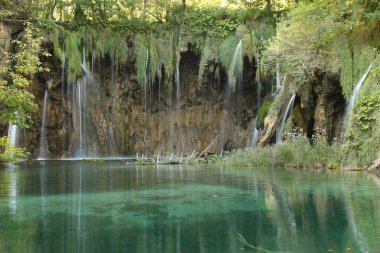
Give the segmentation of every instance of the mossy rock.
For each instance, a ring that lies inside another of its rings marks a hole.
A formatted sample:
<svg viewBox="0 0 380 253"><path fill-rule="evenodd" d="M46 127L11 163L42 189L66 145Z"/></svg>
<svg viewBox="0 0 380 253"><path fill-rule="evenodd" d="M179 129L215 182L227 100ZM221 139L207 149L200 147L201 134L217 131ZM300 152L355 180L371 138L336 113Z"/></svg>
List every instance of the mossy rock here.
<svg viewBox="0 0 380 253"><path fill-rule="evenodd" d="M265 118L268 114L273 104L273 102L272 100L268 101L270 100L266 101L264 101L260 109L259 116L258 115L257 125L260 125L264 123L264 120Z"/></svg>

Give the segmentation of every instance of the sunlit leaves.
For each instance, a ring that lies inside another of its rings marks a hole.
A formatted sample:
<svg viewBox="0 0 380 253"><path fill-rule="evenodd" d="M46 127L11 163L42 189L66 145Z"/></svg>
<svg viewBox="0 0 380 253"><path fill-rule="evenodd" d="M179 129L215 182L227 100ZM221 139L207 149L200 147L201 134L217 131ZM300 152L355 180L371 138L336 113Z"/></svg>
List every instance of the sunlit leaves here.
<svg viewBox="0 0 380 253"><path fill-rule="evenodd" d="M15 49L17 50L15 54L5 53L4 56L4 61L0 65L0 101L1 105L0 114L0 118L4 119L13 123L21 125L26 127L31 118L31 114L37 107L34 101L34 97L28 90L33 75L40 71L46 71L47 69L41 66L39 55L42 51L42 55L49 56L49 54L40 48L43 38L36 35L39 31L31 26L30 24L26 24L25 30L22 37L18 40L13 41Z"/></svg>

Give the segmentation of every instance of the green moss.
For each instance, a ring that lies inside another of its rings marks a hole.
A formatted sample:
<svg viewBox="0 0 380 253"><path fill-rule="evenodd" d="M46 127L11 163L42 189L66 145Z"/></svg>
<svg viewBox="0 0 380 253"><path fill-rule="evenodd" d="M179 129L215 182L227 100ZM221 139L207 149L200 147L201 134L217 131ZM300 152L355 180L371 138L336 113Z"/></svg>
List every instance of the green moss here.
<svg viewBox="0 0 380 253"><path fill-rule="evenodd" d="M175 57L173 37L168 33L163 33L161 34L149 34L137 35L134 41L135 47L136 67L137 79L140 84L144 83L146 77L150 80L154 80L155 76L161 77L161 67L165 67L165 75L164 86L170 86L172 80L174 75L175 67L174 57ZM149 61L147 66L147 60Z"/></svg>
<svg viewBox="0 0 380 253"><path fill-rule="evenodd" d="M260 125L264 123L264 120L265 118L268 114L273 104L273 101L264 101L260 109L259 115L257 121L257 125Z"/></svg>
<svg viewBox="0 0 380 253"><path fill-rule="evenodd" d="M50 32L50 38L53 43L54 55L57 58L62 62L64 57L63 55L62 40L62 35L64 32L63 28L59 26L57 26L56 29L55 29Z"/></svg>
<svg viewBox="0 0 380 253"><path fill-rule="evenodd" d="M229 69L234 56L235 50L240 40L238 37L234 36L230 36L221 43L218 54L219 60L222 66L226 68L227 70Z"/></svg>
<svg viewBox="0 0 380 253"><path fill-rule="evenodd" d="M211 37L206 37L203 44L203 48L200 50L201 54L201 58L200 63L198 77L199 80L202 80L203 76L204 73L210 61L211 62L219 62L219 48L221 41L220 39Z"/></svg>
<svg viewBox="0 0 380 253"><path fill-rule="evenodd" d="M100 32L89 27L86 30L86 44L88 47L90 52L94 58L103 58L107 55L112 55L115 57L115 61L116 67L127 62L128 56L128 37L126 32L120 31L115 31L111 29L105 29Z"/></svg>
<svg viewBox="0 0 380 253"><path fill-rule="evenodd" d="M137 81L141 84L144 84L145 78L147 72L146 68L147 62L149 55L149 39L147 36L143 36L139 35L141 36L136 36L134 43L135 56L136 72Z"/></svg>

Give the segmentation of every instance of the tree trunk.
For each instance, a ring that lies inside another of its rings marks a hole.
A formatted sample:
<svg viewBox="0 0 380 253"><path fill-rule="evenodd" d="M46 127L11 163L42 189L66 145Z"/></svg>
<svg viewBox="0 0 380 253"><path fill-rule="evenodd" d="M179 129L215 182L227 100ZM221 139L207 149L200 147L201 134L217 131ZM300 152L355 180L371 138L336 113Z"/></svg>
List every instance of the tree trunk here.
<svg viewBox="0 0 380 253"><path fill-rule="evenodd" d="M183 9L186 9L186 0L182 0L182 3Z"/></svg>
<svg viewBox="0 0 380 253"><path fill-rule="evenodd" d="M56 7L57 1L58 0L54 0L50 13L50 19L53 20L54 20L54 12Z"/></svg>
<svg viewBox="0 0 380 253"><path fill-rule="evenodd" d="M269 13L271 10L271 0L266 0L266 8Z"/></svg>
<svg viewBox="0 0 380 253"><path fill-rule="evenodd" d="M148 0L143 0L144 5L143 8L143 18L146 19L147 8L147 4Z"/></svg>

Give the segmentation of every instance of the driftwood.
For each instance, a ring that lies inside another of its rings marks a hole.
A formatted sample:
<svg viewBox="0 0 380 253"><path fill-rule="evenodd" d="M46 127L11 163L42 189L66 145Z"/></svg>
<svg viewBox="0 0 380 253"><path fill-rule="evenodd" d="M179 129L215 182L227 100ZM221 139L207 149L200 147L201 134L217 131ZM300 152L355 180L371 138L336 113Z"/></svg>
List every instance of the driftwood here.
<svg viewBox="0 0 380 253"><path fill-rule="evenodd" d="M196 160L197 160L207 151L208 151L218 138L220 136L216 136L212 142L208 147L205 147L207 148L203 150L197 158Z"/></svg>
<svg viewBox="0 0 380 253"><path fill-rule="evenodd" d="M238 234L237 232L236 237L245 247L258 251L266 253L285 253L287 252L277 251L272 251L265 249L260 246L255 246L247 242L247 241L239 232Z"/></svg>
<svg viewBox="0 0 380 253"><path fill-rule="evenodd" d="M380 155L379 158L365 171L368 172L372 172L376 171L376 170L380 172Z"/></svg>
<svg viewBox="0 0 380 253"><path fill-rule="evenodd" d="M198 152L193 151L191 155L187 156L183 156L183 154L180 155L182 156L174 156L174 153L169 156L162 156L158 154L155 158L149 157L145 157L143 154L140 158L138 154L136 154L137 160L138 163L142 165L149 165L158 164L163 165L167 164L168 165L181 164L190 162L196 162L206 153L208 153L208 151L214 144L218 138L220 136L216 136L213 140L210 145L208 145L198 156Z"/></svg>

